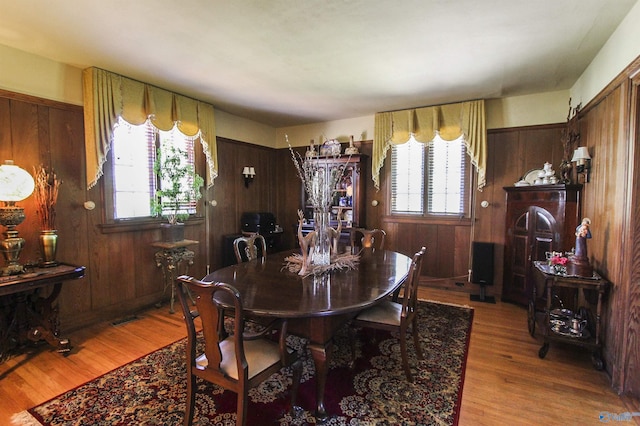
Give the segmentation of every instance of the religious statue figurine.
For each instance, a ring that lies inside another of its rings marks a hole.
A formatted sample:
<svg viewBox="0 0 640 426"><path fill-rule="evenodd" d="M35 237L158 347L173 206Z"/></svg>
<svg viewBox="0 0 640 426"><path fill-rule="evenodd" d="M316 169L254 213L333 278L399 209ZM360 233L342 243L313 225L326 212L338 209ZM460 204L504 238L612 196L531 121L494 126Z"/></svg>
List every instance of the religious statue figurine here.
<svg viewBox="0 0 640 426"><path fill-rule="evenodd" d="M574 255L569 259L569 263L567 266L567 273L570 275L589 277L593 276L593 269L590 264L587 252L587 240L592 237L590 229L591 222L589 218L583 218L581 223L578 227L577 225L575 234L576 238Z"/></svg>

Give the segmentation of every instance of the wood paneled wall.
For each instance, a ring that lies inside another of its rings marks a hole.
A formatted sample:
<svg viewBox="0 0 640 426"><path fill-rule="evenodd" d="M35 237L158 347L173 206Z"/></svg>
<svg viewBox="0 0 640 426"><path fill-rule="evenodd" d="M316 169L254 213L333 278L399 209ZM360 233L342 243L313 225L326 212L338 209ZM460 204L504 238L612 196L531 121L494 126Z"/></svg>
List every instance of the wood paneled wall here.
<svg viewBox="0 0 640 426"><path fill-rule="evenodd" d="M40 163L54 168L62 181L57 207L58 249L57 260L86 266L85 278L65 284L59 297L61 328L67 330L104 320L109 320L124 316L168 298L170 289L164 290L162 270L156 267L154 256L156 249L150 244L161 239L158 223L141 226L103 226L103 179L92 190L86 190L83 115L83 108L0 90L0 160L13 159L15 163L30 172ZM205 218L188 221L184 237L201 242L193 248L196 257L188 273L202 277L208 268L213 270L222 264L222 240L224 235L240 231L240 214L245 211L273 211L275 207L274 171L276 167L275 150L254 145L220 139L218 145L220 172L213 188L206 190L199 207ZM33 196L20 203L25 208L26 220L17 228L27 243L21 255L22 263L36 261L39 256L37 242L39 229ZM241 172L244 165L254 166L258 175L246 189ZM196 148L198 167L203 171L205 158ZM83 202L93 200L97 207L91 211L84 209ZM211 206L210 200L217 200L217 206Z"/></svg>
<svg viewBox="0 0 640 426"><path fill-rule="evenodd" d="M592 160L591 181L583 187L583 215L592 219L592 237L588 244L589 258L596 269L612 283L605 314L605 338L604 351L605 365L612 378L612 384L615 390L635 399L635 407L640 399L640 376L637 372L640 367L640 244L638 236L640 225L640 152L638 148L640 119L639 58L625 70L579 113L580 145L588 147Z"/></svg>
<svg viewBox="0 0 640 426"><path fill-rule="evenodd" d="M159 228L110 229L102 226L103 194L101 184L87 191L85 183L83 115L81 107L0 91L0 160L11 159L29 171L40 163L54 168L63 181L58 206L59 260L87 266L86 278L65 285L59 298L62 330L68 330L94 322L129 314L168 297L163 293L162 272L155 266L152 242L160 239ZM638 395L640 378L630 372L639 366L638 351L640 344L640 263L638 251L638 151L634 146L638 139L638 83L628 77L614 84L580 114L581 144L589 147L593 160L592 182L585 185L583 213L593 220L594 237L589 244L589 254L594 264L614 284L605 318L606 328L605 362L615 385L622 391ZM470 264L469 251L471 241L495 242L495 285L487 291L498 296L501 292L504 242L505 186L513 185L525 172L550 162L558 169L562 153L560 138L564 123L554 125L490 130L488 134L489 156L486 187L473 195L474 218L470 221L438 221L395 219L387 214L389 164L382 169L381 190L376 192L370 179L370 166L366 178L366 226L387 229L390 248L410 254L426 243L429 249L422 275L435 280L424 284L448 287L466 275ZM189 272L197 277L222 265L222 236L240 231L240 214L245 211L272 211L285 231L282 248L293 248L295 244L293 229L300 204L301 187L288 149L274 149L218 138L219 175L213 188L207 190L200 205L205 217L187 224L186 237L201 242L196 248L195 263ZM38 227L33 197L23 201L27 218L18 229L27 242L21 258L23 262L36 260ZM254 166L258 175L246 189L241 172L244 166ZM371 156L371 141L360 143L361 152ZM85 211L83 203L88 200L96 202L96 210ZM474 285L464 285L467 292L476 293ZM479 207L482 200L490 202L488 209ZM204 159L199 157L199 167L204 167ZM370 202L375 199L380 203L374 207Z"/></svg>
<svg viewBox="0 0 640 426"><path fill-rule="evenodd" d="M66 284L60 299L63 327L75 327L97 320L124 314L153 303L163 296L162 274L153 261L155 250L150 244L160 239L158 228L111 228L102 226L102 182L87 192L85 188L83 110L78 107L2 92L0 114L1 136L0 158L12 158L28 170L40 163L54 167L64 181L59 199L59 259L88 266L86 279ZM436 278L431 285L452 286L455 281L465 281L470 264L469 255L471 240L497 243L495 285L489 292L500 295L504 230L504 186L512 184L529 169L541 167L546 160L559 165L561 148L559 142L562 125L489 131L488 183L483 191L474 193L475 220L434 221L398 219L388 215L388 164L382 169L381 190L377 192L372 184L370 166L366 169L365 190L366 227L380 227L388 232L388 247L410 255L425 244L430 249L422 272L425 277ZM240 232L240 214L246 211L272 211L284 229L282 248L295 248L294 228L301 199L301 186L288 149L272 149L218 137L219 175L213 187L207 190L200 206L206 218L187 224L186 237L198 241L195 263L188 273L200 276L223 265L223 236ZM24 201L28 219L19 227L28 242L22 260L36 260L37 225L32 198ZM244 166L253 166L258 174L246 189L241 172ZM371 158L372 141L357 142L361 152ZM88 212L81 206L85 200L95 201L96 209ZM482 199L490 202L487 210L478 207ZM201 155L198 159L201 168L205 165ZM467 291L475 292L474 286L466 286ZM370 205L372 200L379 201L377 206ZM295 148L302 154L305 148Z"/></svg>
<svg viewBox="0 0 640 426"><path fill-rule="evenodd" d="M489 130L488 138L487 185L480 191L473 189L472 218L443 220L399 218L388 215L388 201L390 160L389 155L381 172L381 191L376 193L371 184L367 194L367 205L370 210L370 199L377 199L380 203L367 217L367 222L380 226L388 232L390 247L404 253L413 253L423 244L427 245L428 253L423 264L423 284L453 289L457 281L465 283L464 287L455 289L475 293L479 292L476 285L467 283L468 272L471 267L471 243L475 241L495 243L494 274L494 285L487 288L487 293L500 296L502 287L502 280L505 226L505 186L511 186L530 169L541 169L545 162L551 162L557 171L562 159L561 136L565 123L551 125ZM486 209L479 206L483 200L490 204Z"/></svg>

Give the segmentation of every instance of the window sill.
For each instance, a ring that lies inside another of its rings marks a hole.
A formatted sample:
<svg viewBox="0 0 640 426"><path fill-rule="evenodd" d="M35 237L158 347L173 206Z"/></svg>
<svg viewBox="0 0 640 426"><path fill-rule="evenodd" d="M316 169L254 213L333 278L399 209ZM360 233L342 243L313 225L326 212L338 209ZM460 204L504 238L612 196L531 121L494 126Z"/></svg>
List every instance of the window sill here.
<svg viewBox="0 0 640 426"><path fill-rule="evenodd" d="M386 215L381 218L382 223L409 223L430 224L439 225L462 226L471 226L472 222L471 218L465 217L454 217L456 216L448 217L425 216L417 215Z"/></svg>
<svg viewBox="0 0 640 426"><path fill-rule="evenodd" d="M162 223L166 223L166 220L156 219L133 219L131 220L122 220L117 222L98 225L102 233L106 234L127 232L151 230L159 229ZM193 217L185 221L185 226L192 226L204 224L204 217Z"/></svg>

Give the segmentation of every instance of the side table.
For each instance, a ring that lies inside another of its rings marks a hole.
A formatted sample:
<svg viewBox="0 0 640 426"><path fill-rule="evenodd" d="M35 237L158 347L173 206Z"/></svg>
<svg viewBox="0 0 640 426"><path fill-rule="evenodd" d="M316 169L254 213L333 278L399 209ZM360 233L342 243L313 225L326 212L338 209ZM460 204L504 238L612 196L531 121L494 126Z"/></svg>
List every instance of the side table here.
<svg viewBox="0 0 640 426"><path fill-rule="evenodd" d="M175 281L178 275L179 270L182 263L186 262L184 274L186 274L189 266L193 264L194 252L186 247L199 244L199 241L189 240L184 240L175 242L155 242L151 244L152 246L161 249L155 253L156 267L162 267L164 282L163 295L169 286L171 287L170 309L169 312L173 314L175 312L174 308L175 296Z"/></svg>
<svg viewBox="0 0 640 426"><path fill-rule="evenodd" d="M81 278L84 276L85 267L60 263L56 266L44 268L37 267L20 274L0 277L0 362L7 358L15 347L23 346L28 342L38 342L42 340L57 348L58 352L66 355L70 352L71 346L69 339L59 337L59 330L58 307L54 303L59 295L64 281ZM47 297L42 297L40 293L42 289L53 285L52 290Z"/></svg>
<svg viewBox="0 0 640 426"><path fill-rule="evenodd" d="M541 274L545 281L546 291L546 304L544 326L544 342L539 351L539 357L544 358L547 354L550 342L561 342L580 346L592 350L592 360L594 367L598 370L603 370L603 362L601 357L602 339L602 329L601 320L603 300L610 284L594 271L592 277L586 277L563 275L554 273L546 262L535 260L534 265L536 270ZM574 314L570 311L562 309L561 315L566 319L553 318L554 322L552 326L552 313L551 306L554 290L560 287L586 291L591 290L597 292L596 312L594 317L595 323L593 333L588 331L576 333L570 330L570 322Z"/></svg>

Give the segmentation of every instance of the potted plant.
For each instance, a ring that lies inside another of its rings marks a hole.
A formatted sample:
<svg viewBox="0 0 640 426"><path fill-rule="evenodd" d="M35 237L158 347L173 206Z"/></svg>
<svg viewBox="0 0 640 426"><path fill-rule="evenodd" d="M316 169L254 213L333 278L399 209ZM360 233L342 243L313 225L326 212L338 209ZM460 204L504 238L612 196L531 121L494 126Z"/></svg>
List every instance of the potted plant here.
<svg viewBox="0 0 640 426"><path fill-rule="evenodd" d="M166 218L168 222L162 225L163 231L163 240L171 242L184 240L184 221L189 217L188 206L202 197L201 190L205 180L195 172L194 168L188 161L187 152L175 146L171 146L164 152L158 149L154 168L154 172L160 184L160 189L156 191L156 196L152 201L152 213Z"/></svg>
<svg viewBox="0 0 640 426"><path fill-rule="evenodd" d="M53 169L48 169L41 165L37 168L34 168L34 176L35 186L34 193L36 202L37 214L40 221L41 232L39 238L40 247L43 257L42 262L42 266L54 266L58 264L55 259L57 248L57 232L55 226L56 210L56 206L60 184L62 183Z"/></svg>

